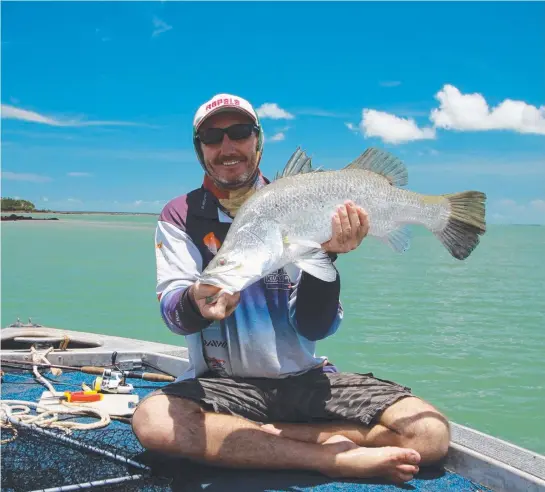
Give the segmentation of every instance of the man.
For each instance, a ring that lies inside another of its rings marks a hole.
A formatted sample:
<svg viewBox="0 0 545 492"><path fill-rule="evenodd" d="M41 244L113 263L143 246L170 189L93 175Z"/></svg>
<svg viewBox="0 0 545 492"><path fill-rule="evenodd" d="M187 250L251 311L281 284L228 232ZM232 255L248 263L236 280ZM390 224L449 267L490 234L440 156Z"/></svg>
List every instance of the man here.
<svg viewBox="0 0 545 492"><path fill-rule="evenodd" d="M446 454L449 442L448 422L433 406L413 396L408 388L367 375L342 373L324 357L314 355L315 342L337 332L343 313L339 300L340 280L324 282L304 272L287 267L233 295L223 293L214 300L219 288L197 282L198 276L218 250L241 203L268 182L258 169L263 147L263 132L256 112L248 101L234 95L218 94L199 108L194 118L194 146L206 176L200 188L169 202L161 213L156 232L157 288L162 316L169 329L186 337L190 358L190 368L178 381L143 399L133 416L133 429L144 448L227 467L315 470L332 477L382 477L399 483L411 480L422 464L434 463ZM334 262L337 254L356 249L367 233L369 225L366 213L352 203L340 204L332 222L332 239L322 246Z"/></svg>

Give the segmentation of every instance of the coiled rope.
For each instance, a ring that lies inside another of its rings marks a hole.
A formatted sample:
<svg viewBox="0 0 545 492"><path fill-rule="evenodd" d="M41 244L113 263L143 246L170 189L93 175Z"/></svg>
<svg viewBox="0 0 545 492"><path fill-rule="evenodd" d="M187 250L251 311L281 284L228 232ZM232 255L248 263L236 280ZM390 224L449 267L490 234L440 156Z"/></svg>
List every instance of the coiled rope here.
<svg viewBox="0 0 545 492"><path fill-rule="evenodd" d="M63 430L67 434L71 434L73 430L88 430L101 428L107 426L111 421L110 415L105 411L97 408L79 405L61 400L61 404L67 409L50 409L34 402L22 400L0 400L0 425L3 434L4 430L13 433L10 437L0 440L1 445L14 441L18 435L16 427L18 423L37 426L44 428L55 428ZM75 415L94 416L98 418L97 422L86 423L70 421L59 421L59 415ZM51 364L46 357L54 348L49 348L44 352L38 352L33 345L31 351L33 364ZM37 365L33 365L32 370L35 378L51 392L53 398L57 393L52 384L39 373ZM32 407L36 410L37 414L31 414Z"/></svg>

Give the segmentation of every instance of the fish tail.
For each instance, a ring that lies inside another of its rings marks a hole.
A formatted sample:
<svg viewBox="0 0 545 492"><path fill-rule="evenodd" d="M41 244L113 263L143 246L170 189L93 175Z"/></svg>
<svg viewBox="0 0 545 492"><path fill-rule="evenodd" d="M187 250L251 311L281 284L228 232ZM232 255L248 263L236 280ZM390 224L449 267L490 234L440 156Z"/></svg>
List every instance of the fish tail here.
<svg viewBox="0 0 545 492"><path fill-rule="evenodd" d="M450 211L447 223L443 230L434 232L434 233L454 258L462 260L466 259L480 242L479 236L485 233L486 229L485 216L485 204L486 196L484 193L475 191L467 191L458 193L441 195L448 200Z"/></svg>

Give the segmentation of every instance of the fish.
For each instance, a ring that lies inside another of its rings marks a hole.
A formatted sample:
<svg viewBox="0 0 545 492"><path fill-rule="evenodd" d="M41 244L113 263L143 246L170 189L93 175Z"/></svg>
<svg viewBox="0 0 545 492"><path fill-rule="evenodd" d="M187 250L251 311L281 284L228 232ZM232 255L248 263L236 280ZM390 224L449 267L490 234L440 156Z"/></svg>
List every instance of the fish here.
<svg viewBox="0 0 545 492"><path fill-rule="evenodd" d="M486 231L486 194L479 190L437 195L421 194L402 188L408 184L408 172L404 163L392 154L376 147L368 148L352 162L340 170L330 170L312 167L311 158L298 146L281 173L277 173L274 180L251 196L239 209L220 248L199 277L199 282L220 287L221 291L233 294L241 291L253 283L278 270L292 264L311 275L324 281L331 282L336 279L337 271L321 245L332 238L332 217L338 206L349 199L368 213L369 230L367 235L378 239L400 254L406 252L411 245L411 225L420 225L432 232L454 259L463 260L469 257Z"/></svg>

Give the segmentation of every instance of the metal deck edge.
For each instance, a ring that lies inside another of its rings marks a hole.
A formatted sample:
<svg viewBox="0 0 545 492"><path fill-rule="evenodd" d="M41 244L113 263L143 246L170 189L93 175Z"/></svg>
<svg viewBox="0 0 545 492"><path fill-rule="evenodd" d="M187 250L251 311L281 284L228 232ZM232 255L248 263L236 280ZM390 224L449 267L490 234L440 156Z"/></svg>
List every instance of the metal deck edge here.
<svg viewBox="0 0 545 492"><path fill-rule="evenodd" d="M451 441L475 452L479 454L509 465L529 475L534 476L541 480L545 480L545 456L498 438L489 435L474 429L455 423L451 423Z"/></svg>
<svg viewBox="0 0 545 492"><path fill-rule="evenodd" d="M178 350L187 353L187 348L184 346L144 340L126 337L89 332L81 332L72 330L62 329L46 326L37 325L35 326L28 326L14 327L12 326L4 327L0 330L2 341L15 337L36 336L62 336L66 335L71 338L81 342L96 343L101 347L110 349L115 346L121 349L125 348L131 350L139 349L148 352L170 352ZM82 352L88 349L74 349ZM97 347L91 347L96 349Z"/></svg>
<svg viewBox="0 0 545 492"><path fill-rule="evenodd" d="M493 458L485 455L459 444L452 442L450 446L445 467L448 471L456 473L497 492L513 492L517 491L534 492L541 492L545 491L545 480L525 472Z"/></svg>

